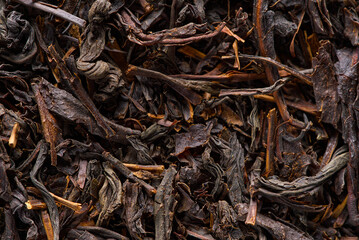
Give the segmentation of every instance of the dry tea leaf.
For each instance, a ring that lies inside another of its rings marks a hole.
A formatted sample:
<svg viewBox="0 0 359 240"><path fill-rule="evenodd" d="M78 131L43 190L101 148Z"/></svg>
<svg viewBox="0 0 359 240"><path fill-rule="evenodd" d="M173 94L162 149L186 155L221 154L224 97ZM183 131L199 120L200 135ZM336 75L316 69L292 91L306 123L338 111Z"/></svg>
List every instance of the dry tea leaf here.
<svg viewBox="0 0 359 240"><path fill-rule="evenodd" d="M174 155L178 155L182 153L186 150L188 149L197 147L202 146L208 142L209 138L210 132L213 126L210 122L207 126L200 124L193 125L189 128L187 133L184 133L176 134L175 139L175 144L176 142Z"/></svg>

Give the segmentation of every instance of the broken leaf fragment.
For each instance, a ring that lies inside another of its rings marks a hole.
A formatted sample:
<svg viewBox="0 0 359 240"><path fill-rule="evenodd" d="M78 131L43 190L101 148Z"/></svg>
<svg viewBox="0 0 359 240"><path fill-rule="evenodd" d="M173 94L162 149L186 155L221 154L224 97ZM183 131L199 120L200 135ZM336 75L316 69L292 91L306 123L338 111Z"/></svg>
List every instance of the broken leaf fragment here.
<svg viewBox="0 0 359 240"><path fill-rule="evenodd" d="M197 147L202 146L208 142L210 136L210 132L214 124L210 123L207 126L202 124L196 124L189 127L188 132L184 133L176 134L175 137L175 151L174 155L178 156L180 154L186 150L188 149Z"/></svg>

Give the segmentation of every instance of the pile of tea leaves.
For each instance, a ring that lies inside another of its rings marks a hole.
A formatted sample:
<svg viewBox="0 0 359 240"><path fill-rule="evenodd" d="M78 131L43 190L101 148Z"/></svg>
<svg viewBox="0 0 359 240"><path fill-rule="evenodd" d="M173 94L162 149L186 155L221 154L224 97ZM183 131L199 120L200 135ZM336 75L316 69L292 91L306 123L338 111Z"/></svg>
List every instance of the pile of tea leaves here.
<svg viewBox="0 0 359 240"><path fill-rule="evenodd" d="M69 239L90 240L101 239L201 239L286 239L290 240L329 239L358 240L359 224L358 202L359 152L359 7L358 1L274 0L218 0L60 0L0 0L0 232L2 240Z"/></svg>

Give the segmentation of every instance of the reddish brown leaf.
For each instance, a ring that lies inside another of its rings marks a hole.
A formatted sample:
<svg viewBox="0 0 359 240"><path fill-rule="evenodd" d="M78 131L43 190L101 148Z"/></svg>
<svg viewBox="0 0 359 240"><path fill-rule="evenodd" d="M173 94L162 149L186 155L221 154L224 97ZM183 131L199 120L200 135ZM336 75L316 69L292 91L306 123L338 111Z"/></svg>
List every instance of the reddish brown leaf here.
<svg viewBox="0 0 359 240"><path fill-rule="evenodd" d="M45 139L50 145L51 164L54 166L58 165L57 164L57 156L55 148L60 136L61 132L61 131L54 116L50 113L46 106L45 102L40 92L40 88L41 81L40 84L35 84L37 83L32 84L33 91L34 91L37 104L41 119L42 128L44 137Z"/></svg>
<svg viewBox="0 0 359 240"><path fill-rule="evenodd" d="M208 142L210 136L210 132L212 128L213 124L210 124L206 126L202 124L195 124L190 127L187 133L183 133L175 135L175 151L174 155L178 155L185 151L187 149L194 148L200 146L202 146Z"/></svg>

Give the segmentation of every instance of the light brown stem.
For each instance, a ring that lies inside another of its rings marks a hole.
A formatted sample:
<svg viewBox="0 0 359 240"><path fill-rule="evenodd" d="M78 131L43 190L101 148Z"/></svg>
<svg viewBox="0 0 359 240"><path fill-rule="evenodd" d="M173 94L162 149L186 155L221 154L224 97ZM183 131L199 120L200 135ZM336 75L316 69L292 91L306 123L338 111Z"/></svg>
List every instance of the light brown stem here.
<svg viewBox="0 0 359 240"><path fill-rule="evenodd" d="M51 195L55 200L56 201L64 206L65 206L75 211L76 212L80 212L82 208L82 205L80 203L76 203L65 199L58 196L50 192Z"/></svg>
<svg viewBox="0 0 359 240"><path fill-rule="evenodd" d="M26 207L28 208L26 209L33 210L42 210L47 209L47 207L46 203L36 199L32 199L25 202Z"/></svg>
<svg viewBox="0 0 359 240"><path fill-rule="evenodd" d="M274 172L273 168L274 150L274 140L276 124L277 120L276 114L276 109L274 108L269 111L269 112L267 116L268 122L267 141L266 155L266 159L265 176L267 177L273 174Z"/></svg>
<svg viewBox="0 0 359 240"><path fill-rule="evenodd" d="M161 173L165 170L164 165L142 165L134 164L124 163L122 164L131 170L134 171L144 170L157 173Z"/></svg>
<svg viewBox="0 0 359 240"><path fill-rule="evenodd" d="M316 116L318 115L318 113L315 106L309 103L302 104L299 102L293 102L286 100L286 102L288 105L289 106L298 109L302 111L310 114ZM275 100L273 96L265 94L256 94L258 95L254 95L254 98L270 102L275 102Z"/></svg>
<svg viewBox="0 0 359 240"><path fill-rule="evenodd" d="M53 198L55 199L56 203L56 205L62 205L67 207L73 210L77 213L81 211L82 207L83 206L79 203L76 203L65 199L58 196L52 193L50 193ZM27 209L32 210L42 210L47 209L47 206L45 202L36 199L32 199L25 202Z"/></svg>
<svg viewBox="0 0 359 240"><path fill-rule="evenodd" d="M250 200L250 205L249 205L247 217L245 223L246 224L254 226L256 223L257 211L258 207L257 200L252 198Z"/></svg>
<svg viewBox="0 0 359 240"><path fill-rule="evenodd" d="M18 137L18 133L20 129L20 126L18 122L16 122L13 127L10 138L9 139L9 143L8 143L11 148L15 148L17 143Z"/></svg>
<svg viewBox="0 0 359 240"><path fill-rule="evenodd" d="M53 228L51 223L49 214L48 214L47 210L43 210L42 212L41 210L41 217L42 221L46 234L48 240L52 240L54 239Z"/></svg>

